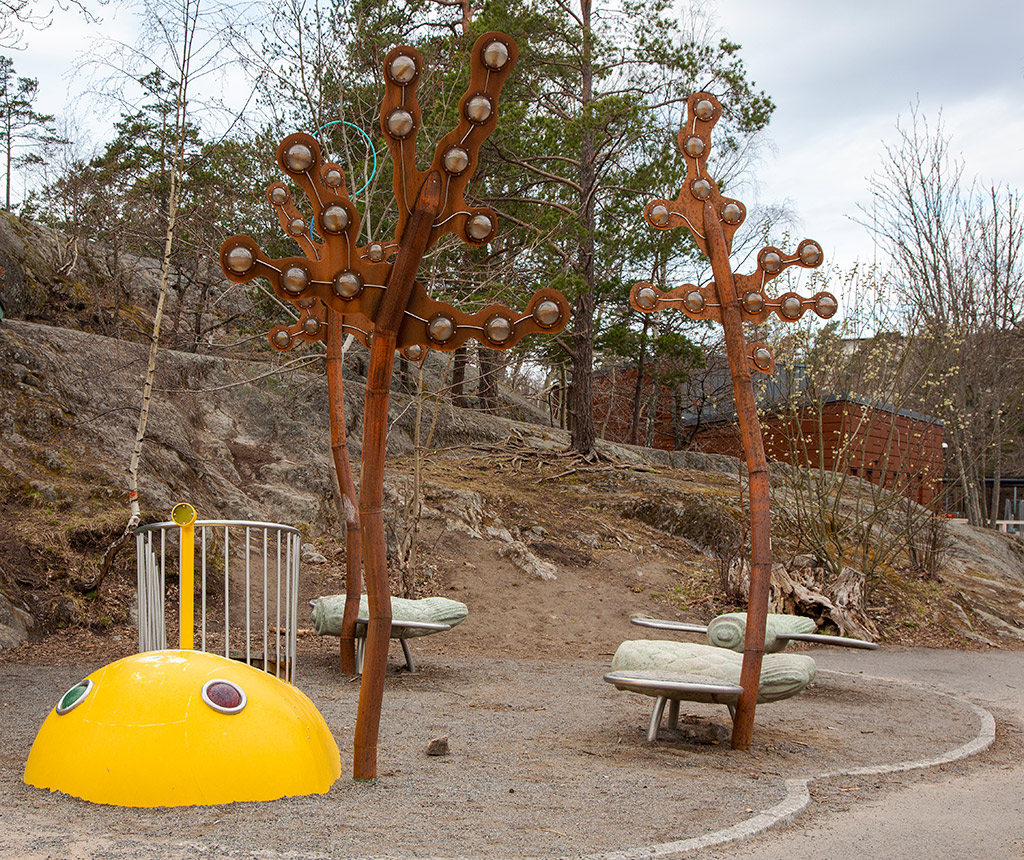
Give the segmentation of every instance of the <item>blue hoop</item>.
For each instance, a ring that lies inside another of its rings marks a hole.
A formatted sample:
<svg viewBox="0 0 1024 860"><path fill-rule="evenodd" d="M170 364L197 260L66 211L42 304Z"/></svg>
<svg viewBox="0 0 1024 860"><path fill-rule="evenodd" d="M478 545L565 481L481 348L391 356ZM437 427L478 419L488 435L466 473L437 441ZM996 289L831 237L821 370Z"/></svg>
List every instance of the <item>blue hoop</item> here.
<svg viewBox="0 0 1024 860"><path fill-rule="evenodd" d="M376 150L369 135L360 127L348 121L338 120L334 120L323 125L314 133L318 135L325 129L333 125L342 124L350 127L354 129L364 138L373 157L373 165L370 176L363 185L359 189L352 193L352 196L356 196L368 187L373 180L378 169L378 162ZM315 215L310 222L310 240L313 240L314 233Z"/></svg>
<svg viewBox="0 0 1024 860"><path fill-rule="evenodd" d="M353 193L353 197L357 195L367 188L374 178L378 168L378 163L376 150L369 135L360 127L350 122L341 120L337 120L326 123L317 130L316 135L320 134L323 130L330 126L337 124L343 124L356 130L364 139L373 157L373 166L370 176L363 185Z"/></svg>

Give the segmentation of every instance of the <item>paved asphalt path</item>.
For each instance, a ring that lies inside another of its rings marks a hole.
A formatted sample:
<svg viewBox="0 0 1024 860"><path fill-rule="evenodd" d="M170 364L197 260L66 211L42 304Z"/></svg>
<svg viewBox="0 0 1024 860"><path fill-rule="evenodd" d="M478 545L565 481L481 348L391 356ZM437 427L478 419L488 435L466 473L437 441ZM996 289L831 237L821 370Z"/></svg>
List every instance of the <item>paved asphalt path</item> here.
<svg viewBox="0 0 1024 860"><path fill-rule="evenodd" d="M695 855L703 860L732 860L737 857L758 860L802 860L821 857L830 860L975 860L1024 860L1024 761L973 764L968 761L963 773L941 772L904 786L871 793L862 800L853 800L841 811L824 804L815 804L791 825L766 832L752 839ZM928 684L941 691L961 695L992 711L996 718L998 747L1000 724L1024 725L1024 652L958 652L923 649L882 651L869 654L828 649L814 654L819 667Z"/></svg>

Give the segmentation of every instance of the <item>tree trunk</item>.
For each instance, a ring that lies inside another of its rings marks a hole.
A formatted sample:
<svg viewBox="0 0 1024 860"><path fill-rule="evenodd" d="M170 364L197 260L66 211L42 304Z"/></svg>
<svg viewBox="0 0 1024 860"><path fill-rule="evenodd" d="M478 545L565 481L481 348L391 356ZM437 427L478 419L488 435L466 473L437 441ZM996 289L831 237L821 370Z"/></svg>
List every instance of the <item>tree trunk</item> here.
<svg viewBox="0 0 1024 860"><path fill-rule="evenodd" d="M656 380L652 379L651 389L648 399L645 439L645 446L652 449L654 446L658 415L659 386Z"/></svg>
<svg viewBox="0 0 1024 860"><path fill-rule="evenodd" d="M616 369L613 364L610 375L611 379L610 383L607 406L601 429L601 438L607 440L608 425L615 405L617 392L616 379Z"/></svg>
<svg viewBox="0 0 1024 860"><path fill-rule="evenodd" d="M362 539L358 509L358 501L348 451L344 403L343 366L343 317L328 306L327 313L328 328L327 337L327 370L332 453L341 499L342 513L345 521L346 563L346 597L340 639L340 668L343 673L354 674L356 670L355 651L355 629L362 589Z"/></svg>
<svg viewBox="0 0 1024 860"><path fill-rule="evenodd" d="M415 276L428 243L432 224L440 205L441 180L437 171L432 171L424 181L402 235L398 251L376 317L366 389L361 480L359 498L359 515L363 534L366 590L368 601L368 617L365 654L353 746L353 774L355 779L367 780L376 778L377 766L376 755L392 617L382 509L383 499L383 474L387 435L390 386L397 336L413 287Z"/></svg>
<svg viewBox="0 0 1024 860"><path fill-rule="evenodd" d="M573 369L570 395L571 399L569 427L571 437L570 450L587 457L592 456L596 439L596 433L593 418L593 392L592 388L593 366L593 332L592 323L594 302L592 294L584 293L578 297L574 312L574 334Z"/></svg>
<svg viewBox="0 0 1024 860"><path fill-rule="evenodd" d="M5 211L10 212L11 208L11 181L12 159L12 151L13 147L11 122L9 120L10 114L9 112L6 133L7 142L6 149L6 186Z"/></svg>
<svg viewBox="0 0 1024 860"><path fill-rule="evenodd" d="M737 412L748 471L751 559L747 625L740 681L744 691L737 700L732 737L733 749L750 749L763 654L772 557L770 538L769 487L767 463L753 389L736 287L729 261L729 251L718 214L710 202L704 202L703 225L714 276Z"/></svg>
<svg viewBox="0 0 1024 860"><path fill-rule="evenodd" d="M405 356L399 353L399 377L402 388L406 391L409 391L411 387L411 381L409 371L409 363Z"/></svg>
<svg viewBox="0 0 1024 860"><path fill-rule="evenodd" d="M993 484L989 507L990 515L989 527L993 529L997 529L997 521L1000 515L999 508L999 500L1001 492L1002 455L1000 418L997 406L994 421L994 436L995 440L993 456Z"/></svg>
<svg viewBox="0 0 1024 860"><path fill-rule="evenodd" d="M497 411L498 402L497 389L498 364L494 353L488 348L482 346L477 349L477 359L479 371L478 384L478 395L481 411L492 413Z"/></svg>
<svg viewBox="0 0 1024 860"><path fill-rule="evenodd" d="M201 338L203 333L202 328L202 320L208 300L210 287L209 288L210 280L204 279L199 288L199 293L194 311L192 341L188 351L193 353L198 352Z"/></svg>
<svg viewBox="0 0 1024 860"><path fill-rule="evenodd" d="M464 409L466 405L464 394L464 389L466 368L468 361L468 351L464 344L453 351L453 368L451 392L453 405Z"/></svg>
<svg viewBox="0 0 1024 860"><path fill-rule="evenodd" d="M866 612L865 575L851 567L844 567L834 582L828 585L817 580L815 575L824 576L823 567L791 573L781 564L772 565L771 578L772 595L771 612L801 615L812 618L820 627L827 623L833 623L842 635L873 641L878 637L878 629Z"/></svg>
<svg viewBox="0 0 1024 860"><path fill-rule="evenodd" d="M649 322L648 317L645 313L642 322L641 349L637 364L637 377L633 396L629 444L637 445L641 408L643 380L644 379L647 336Z"/></svg>
<svg viewBox="0 0 1024 860"><path fill-rule="evenodd" d="M588 458L593 455L596 438L593 411L593 327L595 284L595 235L596 231L595 188L597 180L594 133L588 126L584 131L580 152L580 205L581 235L577 255L576 266L582 277L582 287L574 307L571 440L569 449ZM582 24L581 103L585 112L593 101L592 30L591 17L593 0L581 0Z"/></svg>

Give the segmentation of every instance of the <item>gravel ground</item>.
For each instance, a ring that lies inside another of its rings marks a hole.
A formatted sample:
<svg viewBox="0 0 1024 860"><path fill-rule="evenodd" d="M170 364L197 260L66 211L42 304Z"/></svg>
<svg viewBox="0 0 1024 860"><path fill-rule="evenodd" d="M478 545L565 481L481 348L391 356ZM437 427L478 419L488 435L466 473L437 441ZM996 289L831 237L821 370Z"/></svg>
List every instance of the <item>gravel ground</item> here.
<svg viewBox="0 0 1024 860"><path fill-rule="evenodd" d="M794 699L758 708L753 750L733 752L726 743L697 743L691 737L729 724L723 706L685 705L681 732L665 732L655 745L644 740L651 699L617 691L601 681L607 661L506 659L448 655L428 646L418 650L419 673L401 672L395 650L388 675L379 751L379 780L361 785L348 779L358 683L336 671L334 652L321 648L299 657L299 684L321 710L341 749L343 776L326 795L204 808L130 809L100 806L23 785L21 775L35 732L58 695L97 665L42 665L25 660L0 666L0 795L0 857L44 858L325 857L352 858L573 858L698 836L752 817L784 797L784 779L933 756L964 744L978 732L978 716L960 701L894 682L879 682L851 674L821 672L809 691ZM429 740L447 735L451 753L440 758L424 754Z"/></svg>

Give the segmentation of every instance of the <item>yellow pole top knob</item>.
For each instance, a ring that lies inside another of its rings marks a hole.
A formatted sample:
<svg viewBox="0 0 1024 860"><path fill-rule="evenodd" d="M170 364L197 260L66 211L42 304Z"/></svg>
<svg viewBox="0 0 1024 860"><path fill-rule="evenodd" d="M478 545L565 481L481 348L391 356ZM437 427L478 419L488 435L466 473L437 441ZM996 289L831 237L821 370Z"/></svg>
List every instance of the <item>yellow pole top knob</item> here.
<svg viewBox="0 0 1024 860"><path fill-rule="evenodd" d="M183 528L192 524L196 521L197 513L194 507L187 503L177 503L171 511L171 520L178 526Z"/></svg>

